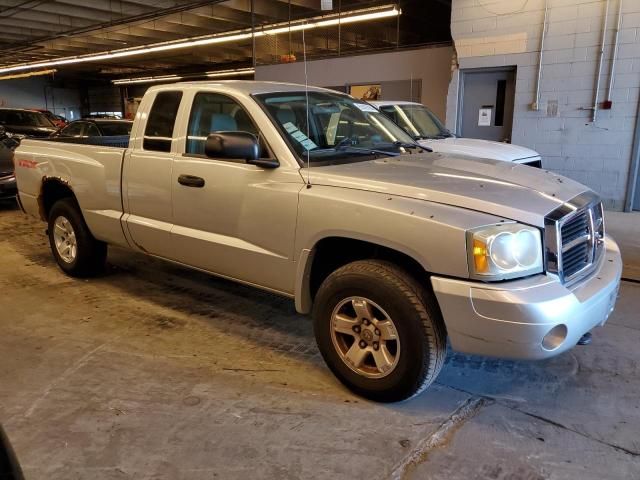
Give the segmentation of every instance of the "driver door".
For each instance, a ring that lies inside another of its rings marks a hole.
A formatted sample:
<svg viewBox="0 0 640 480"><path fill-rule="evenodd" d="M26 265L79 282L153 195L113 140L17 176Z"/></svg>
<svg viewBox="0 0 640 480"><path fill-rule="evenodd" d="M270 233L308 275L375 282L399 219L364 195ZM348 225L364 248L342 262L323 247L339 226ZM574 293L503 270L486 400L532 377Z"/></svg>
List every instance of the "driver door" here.
<svg viewBox="0 0 640 480"><path fill-rule="evenodd" d="M286 293L293 293L294 265L292 257L297 209L297 196L303 185L298 171L287 171L283 168L268 169L248 164L243 160L207 158L204 154L205 139L211 132L226 131L246 131L260 136L255 124L240 103L227 95L206 91L194 93L183 152L173 159L172 180L173 225L171 235L171 242L179 261L220 275ZM269 154L269 148L262 142L264 156Z"/></svg>

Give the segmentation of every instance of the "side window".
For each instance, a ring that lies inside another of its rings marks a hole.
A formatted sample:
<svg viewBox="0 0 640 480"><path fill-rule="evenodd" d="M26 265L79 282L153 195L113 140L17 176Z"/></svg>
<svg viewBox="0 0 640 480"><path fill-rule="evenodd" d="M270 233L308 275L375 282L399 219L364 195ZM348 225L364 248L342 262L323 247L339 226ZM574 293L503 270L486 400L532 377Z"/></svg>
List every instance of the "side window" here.
<svg viewBox="0 0 640 480"><path fill-rule="evenodd" d="M225 131L246 131L258 136L258 131L246 111L233 99L221 94L202 92L195 95L190 115L185 153L195 155L204 155L204 147L207 136L212 132ZM264 146L261 151L266 152Z"/></svg>
<svg viewBox="0 0 640 480"><path fill-rule="evenodd" d="M155 98L148 118L144 134L143 149L164 152L170 152L174 126L178 110L182 96L182 92L160 92Z"/></svg>
<svg viewBox="0 0 640 480"><path fill-rule="evenodd" d="M82 130L83 122L75 122L62 129L60 133L62 137L63 136L68 137L79 136L82 134Z"/></svg>
<svg viewBox="0 0 640 480"><path fill-rule="evenodd" d="M381 105L380 110L388 116L397 124L398 124L398 116L393 106L382 106Z"/></svg>
<svg viewBox="0 0 640 480"><path fill-rule="evenodd" d="M380 110L384 113L390 118L398 125L404 130L408 133L413 135L416 130L414 126L410 124L410 121L407 115L403 112L401 108L391 105L381 107ZM418 134L417 132L414 134Z"/></svg>
<svg viewBox="0 0 640 480"><path fill-rule="evenodd" d="M97 126L93 124L87 124L86 126L84 135L87 136L93 137L97 136L101 136L101 133Z"/></svg>

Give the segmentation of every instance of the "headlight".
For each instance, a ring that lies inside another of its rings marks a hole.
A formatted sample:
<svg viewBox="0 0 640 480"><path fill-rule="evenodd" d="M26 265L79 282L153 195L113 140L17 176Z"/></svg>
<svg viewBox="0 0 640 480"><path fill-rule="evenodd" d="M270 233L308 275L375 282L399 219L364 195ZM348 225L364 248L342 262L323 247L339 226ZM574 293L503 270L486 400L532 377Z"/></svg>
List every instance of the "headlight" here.
<svg viewBox="0 0 640 480"><path fill-rule="evenodd" d="M509 279L543 272L542 255L542 247L540 231L536 228L514 223L483 227L467 232L469 259L469 268L472 277L488 281Z"/></svg>

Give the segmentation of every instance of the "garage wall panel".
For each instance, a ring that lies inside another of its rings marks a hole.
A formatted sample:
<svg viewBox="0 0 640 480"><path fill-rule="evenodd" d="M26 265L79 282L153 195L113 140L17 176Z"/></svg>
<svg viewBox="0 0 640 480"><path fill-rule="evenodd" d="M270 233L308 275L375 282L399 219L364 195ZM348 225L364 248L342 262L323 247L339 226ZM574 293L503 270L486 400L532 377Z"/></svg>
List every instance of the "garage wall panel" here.
<svg viewBox="0 0 640 480"><path fill-rule="evenodd" d="M76 88L64 88L64 86L53 86L48 78L40 77L29 78L0 81L0 107L19 108L33 108L48 109L69 118L72 111L76 119L80 113L80 107L81 103L79 90Z"/></svg>
<svg viewBox="0 0 640 480"><path fill-rule="evenodd" d="M93 86L88 88L88 110L91 112L122 112L122 101L119 87L108 85L106 86Z"/></svg>
<svg viewBox="0 0 640 480"><path fill-rule="evenodd" d="M310 86L333 86L355 84L373 84L385 82L406 81L410 79L421 80L421 102L429 106L438 116L444 119L447 91L451 75L451 64L453 49L449 46L445 46L367 55L333 58L308 62L308 77ZM281 64L256 67L255 80L262 80L304 83L304 63ZM387 98L383 89L383 98L393 100L395 98Z"/></svg>
<svg viewBox="0 0 640 480"><path fill-rule="evenodd" d="M517 66L514 120L512 142L538 150L542 154L545 167L585 183L602 195L608 208L622 209L625 199L636 115L640 92L640 1L625 0L613 88L610 97L613 102L612 110L599 110L596 124L591 121L598 60L606 0L548 0L549 12L540 89L539 110L530 108L535 99L538 58L543 27L545 0L452 0L452 34L457 62L449 87L446 111L447 126L454 131L457 125L460 69ZM601 89L598 102L606 100L619 0L611 0L606 31L605 53L600 81ZM547 108L557 102L558 108Z"/></svg>

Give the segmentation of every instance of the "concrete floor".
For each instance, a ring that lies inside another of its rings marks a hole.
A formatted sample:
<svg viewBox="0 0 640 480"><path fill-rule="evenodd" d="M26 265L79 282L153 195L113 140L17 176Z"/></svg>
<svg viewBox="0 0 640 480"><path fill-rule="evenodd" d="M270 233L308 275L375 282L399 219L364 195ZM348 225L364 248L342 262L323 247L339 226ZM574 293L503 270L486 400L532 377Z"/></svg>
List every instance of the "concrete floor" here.
<svg viewBox="0 0 640 480"><path fill-rule="evenodd" d="M604 329L597 329L593 344L541 363L509 362L451 354L437 383L416 399L401 404L379 405L357 398L339 384L324 366L315 347L309 319L296 314L290 301L113 248L108 273L101 278L84 282L65 277L53 263L41 223L30 220L13 208L0 206L0 420L11 437L28 479L222 479L373 478L534 480L541 479L640 479L640 283L623 282L618 308ZM624 222L638 224L638 216L620 216L618 236L625 236ZM621 243L638 247L635 238L626 236Z"/></svg>

